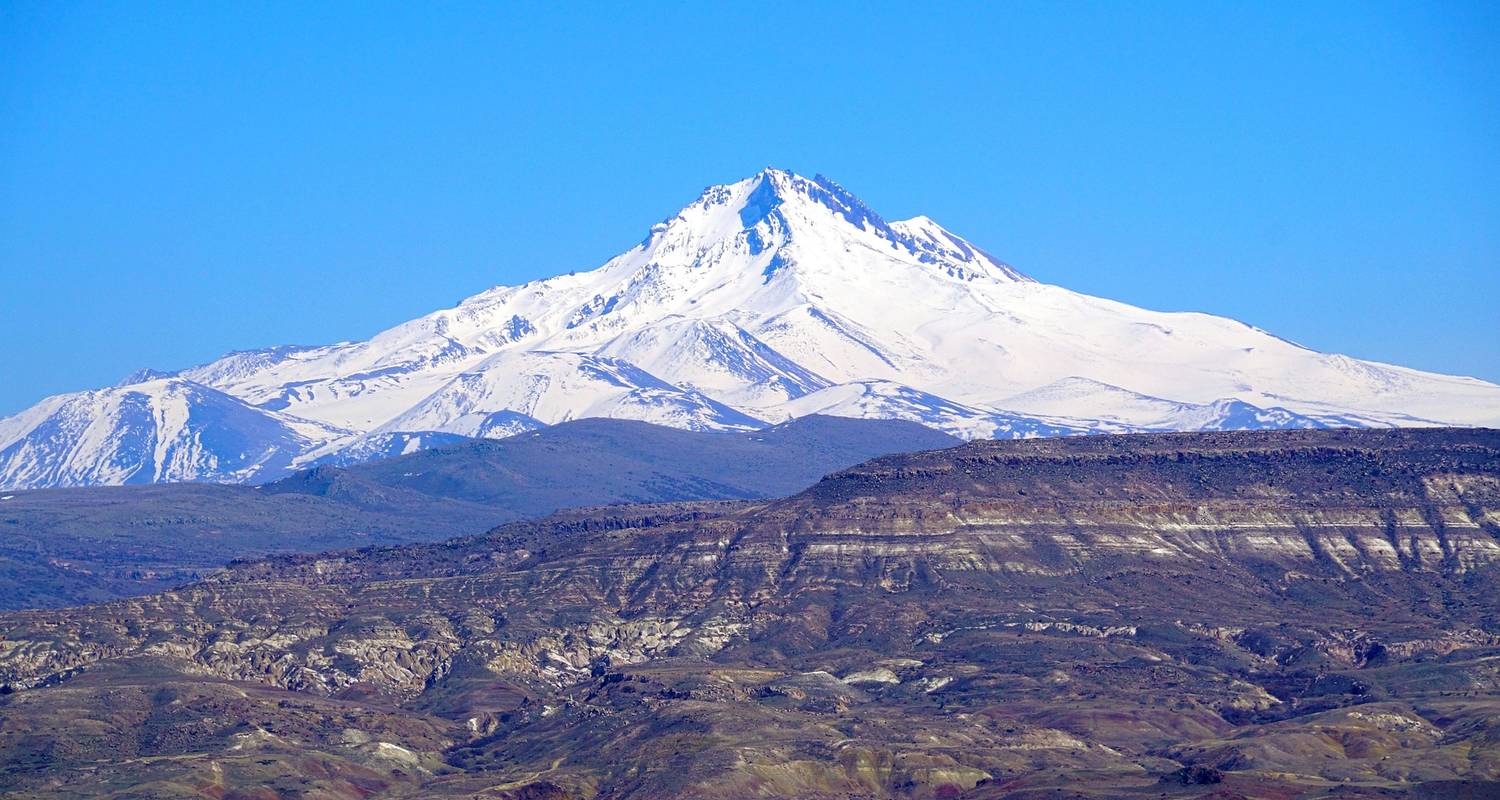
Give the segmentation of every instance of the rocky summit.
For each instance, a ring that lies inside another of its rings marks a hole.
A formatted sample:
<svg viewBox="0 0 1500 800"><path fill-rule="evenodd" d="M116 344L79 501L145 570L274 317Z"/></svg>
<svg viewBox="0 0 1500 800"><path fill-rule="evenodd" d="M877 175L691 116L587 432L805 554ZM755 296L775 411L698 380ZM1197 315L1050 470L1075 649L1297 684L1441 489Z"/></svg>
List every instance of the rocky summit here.
<svg viewBox="0 0 1500 800"><path fill-rule="evenodd" d="M785 499L626 506L567 512L454 541L249 561L174 591L93 606L0 615L0 788L8 797L659 798L1491 798L1500 788L1500 431L1474 429L1156 434L990 442L868 461Z"/></svg>

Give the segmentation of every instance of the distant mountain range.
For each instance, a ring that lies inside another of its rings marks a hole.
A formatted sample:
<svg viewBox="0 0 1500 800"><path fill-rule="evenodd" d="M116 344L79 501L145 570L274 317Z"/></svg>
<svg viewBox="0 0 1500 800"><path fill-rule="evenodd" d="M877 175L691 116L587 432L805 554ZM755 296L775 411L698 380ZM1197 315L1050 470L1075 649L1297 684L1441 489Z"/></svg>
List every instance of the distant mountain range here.
<svg viewBox="0 0 1500 800"><path fill-rule="evenodd" d="M691 430L751 430L807 414L914 420L966 438L1011 438L1095 432L1500 424L1500 386L1475 379L1447 376L1316 352L1236 321L1204 314L1149 311L1036 282L924 216L889 223L833 181L769 169L744 180L708 188L697 200L652 228L639 244L592 271L492 289L363 341L313 347L283 346L237 353L176 373L142 371L119 386L49 398L0 423L0 487L40 487L185 481L264 482L317 463L351 463L465 436L499 437L586 416L635 419Z"/></svg>
<svg viewBox="0 0 1500 800"><path fill-rule="evenodd" d="M912 422L811 416L762 430L747 432L693 432L629 420L587 419L501 440L458 439L413 454L346 467L323 465L261 487L198 484L52 489L0 494L0 609L56 606L99 601L168 588L213 570L233 559L276 553L431 541L484 531L495 525L576 506L765 498L790 494L835 471L879 455L952 446L960 440Z"/></svg>

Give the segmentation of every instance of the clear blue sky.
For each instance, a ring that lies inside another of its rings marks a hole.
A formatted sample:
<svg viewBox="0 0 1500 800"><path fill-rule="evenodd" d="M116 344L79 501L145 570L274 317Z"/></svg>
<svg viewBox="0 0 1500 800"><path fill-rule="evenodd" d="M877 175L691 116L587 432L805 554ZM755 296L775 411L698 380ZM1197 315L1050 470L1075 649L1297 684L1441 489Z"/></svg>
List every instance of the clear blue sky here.
<svg viewBox="0 0 1500 800"><path fill-rule="evenodd" d="M891 219L926 213L1039 279L1153 308L1229 314L1315 348L1500 381L1500 3L972 4L928 10L913 4L646 4L641 8L499 4L62 3L4 1L0 19L0 413L14 412L47 394L108 384L139 367L181 368L238 348L359 338L487 287L597 266L711 184L741 178L768 164L835 178Z"/></svg>

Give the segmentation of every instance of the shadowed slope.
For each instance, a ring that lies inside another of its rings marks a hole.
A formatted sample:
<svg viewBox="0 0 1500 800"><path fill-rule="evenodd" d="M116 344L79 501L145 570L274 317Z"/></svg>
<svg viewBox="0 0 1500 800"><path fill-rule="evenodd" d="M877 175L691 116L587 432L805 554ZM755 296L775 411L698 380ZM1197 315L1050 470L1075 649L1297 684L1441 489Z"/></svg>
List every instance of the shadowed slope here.
<svg viewBox="0 0 1500 800"><path fill-rule="evenodd" d="M811 417L747 434L690 432L626 420L583 420L504 440L476 440L349 468L319 467L262 488L199 484L47 490L0 495L0 608L49 607L98 601L161 590L205 574L230 560L267 554L444 539L570 506L708 499L759 498L786 494L809 485L827 473L883 453L955 445L958 440L912 423Z"/></svg>
<svg viewBox="0 0 1500 800"><path fill-rule="evenodd" d="M752 432L693 432L635 421L599 418L580 420L499 440L475 440L357 466L304 473L263 487L266 491L323 494L371 484L494 505L527 517L571 506L698 499L742 499L778 496L802 489L827 473L881 454L939 448L958 444L960 440L914 423L811 416Z"/></svg>

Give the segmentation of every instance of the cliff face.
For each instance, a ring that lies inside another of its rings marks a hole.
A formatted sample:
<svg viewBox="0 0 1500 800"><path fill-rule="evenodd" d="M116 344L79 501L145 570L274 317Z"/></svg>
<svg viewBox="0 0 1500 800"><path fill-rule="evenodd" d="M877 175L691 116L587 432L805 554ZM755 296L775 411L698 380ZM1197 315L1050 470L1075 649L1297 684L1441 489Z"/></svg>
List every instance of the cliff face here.
<svg viewBox="0 0 1500 800"><path fill-rule="evenodd" d="M0 677L13 691L0 701L3 778L16 791L133 785L220 786L297 780L331 794L552 797L1023 797L1057 788L1085 797L1198 793L1207 785L1249 797L1289 797L1344 782L1362 792L1463 792L1500 779L1500 565L1500 432L1411 430L1184 434L976 443L945 451L882 458L831 476L799 495L768 502L619 507L568 513L452 542L249 562L179 591L91 607L0 616Z"/></svg>

